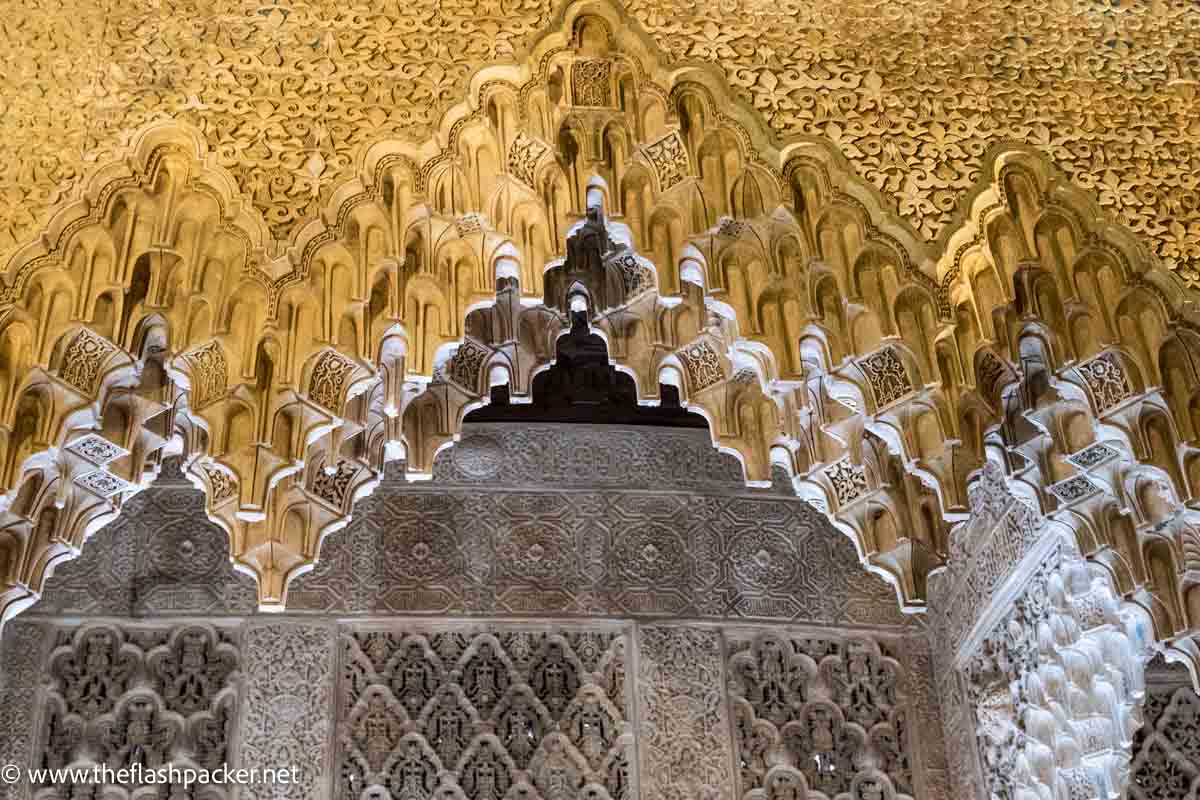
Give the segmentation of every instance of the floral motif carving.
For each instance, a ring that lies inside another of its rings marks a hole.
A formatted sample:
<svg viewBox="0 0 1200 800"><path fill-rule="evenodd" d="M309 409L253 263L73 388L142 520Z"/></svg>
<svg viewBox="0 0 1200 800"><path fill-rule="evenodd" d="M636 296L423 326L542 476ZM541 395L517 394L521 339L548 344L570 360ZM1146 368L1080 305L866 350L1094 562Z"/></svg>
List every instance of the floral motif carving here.
<svg viewBox="0 0 1200 800"><path fill-rule="evenodd" d="M641 796L650 800L712 799L734 796L733 756L727 709L720 686L723 671L720 634L715 631L686 627L655 626L638 629L639 661L637 680L640 716L639 740Z"/></svg>
<svg viewBox="0 0 1200 800"><path fill-rule="evenodd" d="M35 720L39 687L44 678L43 658L48 632L43 626L18 619L4 626L2 644L0 648L0 727L5 733L0 739L0 756L5 764L25 765L32 762L35 746ZM18 781L0 783L0 800L23 800L23 788Z"/></svg>
<svg viewBox="0 0 1200 800"><path fill-rule="evenodd" d="M191 367L191 403L197 410L225 397L227 392L228 366L223 349L218 343L212 342L197 349L185 356Z"/></svg>
<svg viewBox="0 0 1200 800"><path fill-rule="evenodd" d="M352 361L333 350L327 350L319 359L313 368L309 389L309 398L327 410L339 415L341 410L346 382L355 367Z"/></svg>
<svg viewBox="0 0 1200 800"><path fill-rule="evenodd" d="M300 767L299 781L291 784L261 783L243 787L243 796L258 798L312 800L323 795L323 770L332 733L332 701L334 650L334 632L332 626L291 622L253 624L244 634L244 670L246 687L239 724L242 761L248 764L269 764L282 753L290 754L291 763Z"/></svg>
<svg viewBox="0 0 1200 800"><path fill-rule="evenodd" d="M102 466L113 460L127 455L129 451L96 434L88 434L72 441L65 449L98 466Z"/></svg>
<svg viewBox="0 0 1200 800"><path fill-rule="evenodd" d="M480 380L480 373L484 365L491 354L489 350L479 345L470 339L466 339L463 343L455 352L448 365L447 372L447 377L472 392L477 390Z"/></svg>
<svg viewBox="0 0 1200 800"><path fill-rule="evenodd" d="M235 479L225 470L215 466L204 464L200 467L206 477L210 488L209 497L214 506L218 505L236 494L237 486Z"/></svg>
<svg viewBox="0 0 1200 800"><path fill-rule="evenodd" d="M1105 353L1081 365L1078 369L1092 395L1098 412L1102 414L1132 395L1133 390L1124 368L1112 353Z"/></svg>
<svg viewBox="0 0 1200 800"><path fill-rule="evenodd" d="M97 391L101 369L115 353L117 349L113 344L85 329L81 329L67 347L62 357L62 366L58 375L65 381L90 397Z"/></svg>
<svg viewBox="0 0 1200 800"><path fill-rule="evenodd" d="M725 376L717 351L705 340L678 351L687 372L689 389L694 392L699 392L724 380Z"/></svg>
<svg viewBox="0 0 1200 800"><path fill-rule="evenodd" d="M1087 498L1100 491L1099 487L1085 476L1078 475L1053 485L1048 489L1062 502L1068 504Z"/></svg>
<svg viewBox="0 0 1200 800"><path fill-rule="evenodd" d="M626 300L631 299L644 292L655 288L654 275L651 269L642 265L635 256L629 253L621 253L611 261L619 269L624 283Z"/></svg>
<svg viewBox="0 0 1200 800"><path fill-rule="evenodd" d="M912 391L913 386L907 370L896 351L891 348L884 348L863 359L859 360L858 364L867 377L878 408L884 408Z"/></svg>
<svg viewBox="0 0 1200 800"><path fill-rule="evenodd" d="M612 62L604 59L578 60L571 65L571 75L573 94L575 105L589 107L607 107L612 105Z"/></svg>
<svg viewBox="0 0 1200 800"><path fill-rule="evenodd" d="M1098 442L1087 447L1082 450L1067 457L1067 461L1081 469L1088 470L1106 463L1119 456L1119 452L1105 444Z"/></svg>
<svg viewBox="0 0 1200 800"><path fill-rule="evenodd" d="M105 498L136 488L136 487L123 479L103 470L97 470L75 478L75 483L100 497Z"/></svg>
<svg viewBox="0 0 1200 800"><path fill-rule="evenodd" d="M825 474L833 488L835 498L840 505L846 505L866 493L867 489L866 474L863 468L852 463L849 457L845 457L826 469Z"/></svg>
<svg viewBox="0 0 1200 800"><path fill-rule="evenodd" d="M654 169L661 189L666 191L685 179L690 174L690 165L687 151L678 133L673 132L647 145L643 149Z"/></svg>
<svg viewBox="0 0 1200 800"><path fill-rule="evenodd" d="M536 171L538 163L549 151L549 146L524 132L518 132L510 146L507 163L510 170L516 178L532 188L536 188Z"/></svg>
<svg viewBox="0 0 1200 800"><path fill-rule="evenodd" d="M338 510L343 509L347 494L354 477L360 472L360 467L356 462L345 459L338 459L331 474L323 469L315 472L312 487L312 492Z"/></svg>
<svg viewBox="0 0 1200 800"><path fill-rule="evenodd" d="M486 226L486 219L482 214L476 213L469 213L457 217L454 222L456 231L459 237L463 237L482 232Z"/></svg>

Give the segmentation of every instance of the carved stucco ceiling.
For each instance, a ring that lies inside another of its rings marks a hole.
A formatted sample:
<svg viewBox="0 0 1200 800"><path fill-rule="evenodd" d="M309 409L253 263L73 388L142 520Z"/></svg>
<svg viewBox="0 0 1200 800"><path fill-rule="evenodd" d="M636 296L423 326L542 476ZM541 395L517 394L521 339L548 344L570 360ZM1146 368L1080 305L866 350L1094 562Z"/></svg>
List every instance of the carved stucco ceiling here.
<svg viewBox="0 0 1200 800"><path fill-rule="evenodd" d="M674 60L718 63L735 92L758 109L781 139L813 134L830 139L929 242L948 233L963 195L978 179L982 157L993 144L1020 140L1044 151L1116 219L1144 237L1163 264L1200 289L1200 14L1192 0L847 0L834 4L805 0L627 0L628 11ZM425 139L444 110L464 95L470 75L487 62L511 60L549 23L555 7L549 0L395 0L370 4L281 0L82 0L0 0L0 261L33 236L93 165L113 158L133 131L153 119L174 118L197 126L282 240L322 206L365 144L386 137Z"/></svg>

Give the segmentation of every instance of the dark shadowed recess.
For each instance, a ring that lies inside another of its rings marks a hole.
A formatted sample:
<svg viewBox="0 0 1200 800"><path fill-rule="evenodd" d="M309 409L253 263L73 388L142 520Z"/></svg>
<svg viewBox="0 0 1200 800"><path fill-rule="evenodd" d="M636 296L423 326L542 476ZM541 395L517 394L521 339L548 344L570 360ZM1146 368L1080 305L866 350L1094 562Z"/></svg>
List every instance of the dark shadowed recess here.
<svg viewBox="0 0 1200 800"><path fill-rule="evenodd" d="M598 334L590 333L583 313L573 312L571 331L558 340L554 365L534 377L531 403L511 404L507 386L493 387L490 404L467 415L464 422L544 422L665 426L687 428L707 428L707 422L703 417L681 407L678 391L674 386L660 385L661 404L656 407L638 405L635 383L632 377L610 365L606 343Z"/></svg>

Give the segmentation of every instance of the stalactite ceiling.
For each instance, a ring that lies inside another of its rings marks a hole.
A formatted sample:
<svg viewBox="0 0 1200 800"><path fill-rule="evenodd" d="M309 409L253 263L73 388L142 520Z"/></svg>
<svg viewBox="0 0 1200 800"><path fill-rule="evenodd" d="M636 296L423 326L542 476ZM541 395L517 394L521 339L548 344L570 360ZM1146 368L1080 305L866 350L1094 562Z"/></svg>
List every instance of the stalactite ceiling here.
<svg viewBox="0 0 1200 800"><path fill-rule="evenodd" d="M890 579L907 610L924 608L927 575L947 562L949 531L970 515L969 487L989 460L1026 502L1076 533L1081 549L1154 618L1158 639L1189 657L1199 628L1200 340L1195 316L1198 161L1193 146L1196 14L1181 3L838 4L722 3L717 6L416 2L375 7L153 3L85 9L47 4L5 12L4 177L0 247L8 254L0 296L0 569L5 617L34 600L45 576L175 452L207 497L207 512L229 532L234 560L258 579L262 605L280 607L289 580L303 572L392 458L421 475L495 385L524 400L578 310L648 405L666 384L709 423L715 445L739 456L749 482L768 482L775 467L855 541L865 565Z"/></svg>

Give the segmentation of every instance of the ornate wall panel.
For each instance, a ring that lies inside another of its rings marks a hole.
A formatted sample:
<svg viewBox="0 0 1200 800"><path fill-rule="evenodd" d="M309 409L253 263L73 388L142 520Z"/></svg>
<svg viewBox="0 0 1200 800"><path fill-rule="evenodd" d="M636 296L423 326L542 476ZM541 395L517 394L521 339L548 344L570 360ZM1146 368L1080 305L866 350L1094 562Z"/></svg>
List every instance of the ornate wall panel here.
<svg viewBox="0 0 1200 800"><path fill-rule="evenodd" d="M1130 800L1166 800L1170 798L1193 800L1200 796L1200 714L1200 699L1192 687L1191 678L1184 669L1155 661L1147 671L1147 692L1142 714L1142 725L1134 736L1130 786L1128 796Z"/></svg>
<svg viewBox="0 0 1200 800"><path fill-rule="evenodd" d="M36 729L38 689L43 679L44 659L54 632L43 625L23 620L4 628L0 664L0 730L4 731L0 739L0 763L22 765L31 763L38 738ZM26 800L27 794L18 783L0 783L0 797L4 800Z"/></svg>
<svg viewBox="0 0 1200 800"><path fill-rule="evenodd" d="M551 627L449 626L415 628L383 623L373 627L355 627L342 630L338 705L339 719L336 798L461 796L491 800L513 796L551 798L585 797L621 800L635 797L632 707L627 683L628 635L617 628L574 630Z"/></svg>
<svg viewBox="0 0 1200 800"><path fill-rule="evenodd" d="M833 639L779 635L769 632L730 640L728 670L739 770L739 791L742 798L793 796L837 798L910 798L916 794L909 746L911 719L908 706L908 678L899 662L875 641L855 638Z"/></svg>
<svg viewBox="0 0 1200 800"><path fill-rule="evenodd" d="M204 515L204 496L179 473L177 461L171 461L151 487L126 503L119 517L88 540L83 557L61 565L50 579L53 589L31 611L38 615L98 615L107 616L247 614L257 607L257 594L252 577L235 571L230 562L228 534Z"/></svg>
<svg viewBox="0 0 1200 800"><path fill-rule="evenodd" d="M713 629L666 625L641 627L638 631L637 695L639 707L639 748L642 797L646 800L713 800L734 796L733 748L728 707L722 682L723 672L722 636Z"/></svg>
<svg viewBox="0 0 1200 800"><path fill-rule="evenodd" d="M942 786L939 730L922 730L937 714L916 672L929 660L920 636L779 626L744 627L593 621L379 618L354 622L258 617L212 624L167 618L73 622L41 618L9 627L9 643L23 646L5 660L0 693L7 702L2 754L11 763L52 769L71 765L217 767L299 767L299 784L255 783L238 788L238 797L368 799L425 797L629 800L640 798L726 798L824 800L950 800ZM125 797L137 787L19 786L6 796L30 800ZM221 800L233 787L146 785L131 796L177 800Z"/></svg>
<svg viewBox="0 0 1200 800"><path fill-rule="evenodd" d="M716 456L704 431L655 431L605 426L512 425L469 425L460 443L437 458L433 485L385 480L370 498L361 501L351 524L326 538L315 570L295 580L288 592L289 610L331 613L397 613L734 617L895 626L907 624L886 584L861 574L850 542L802 500L741 488L732 458Z"/></svg>
<svg viewBox="0 0 1200 800"><path fill-rule="evenodd" d="M333 624L315 624L281 620L250 623L245 630L244 680L245 686L239 723L240 758L242 765L264 767L300 767L300 780L297 784L261 783L242 788L242 797L306 800L329 797L327 789L330 772L335 713L333 705L336 634Z"/></svg>
<svg viewBox="0 0 1200 800"><path fill-rule="evenodd" d="M102 764L115 771L136 766L150 770L169 765L212 771L232 759L232 743L241 663L236 630L195 622L170 625L143 625L110 622L68 627L20 625L16 636L31 648L22 654L28 665L5 664L6 698L19 702L5 728L11 764L54 771L68 766L83 769ZM82 797L125 797L134 787L47 781L31 786L24 779L9 787L13 797L53 800ZM215 784L187 786L157 782L138 788L138 797L190 800L218 800L229 797L229 788Z"/></svg>

